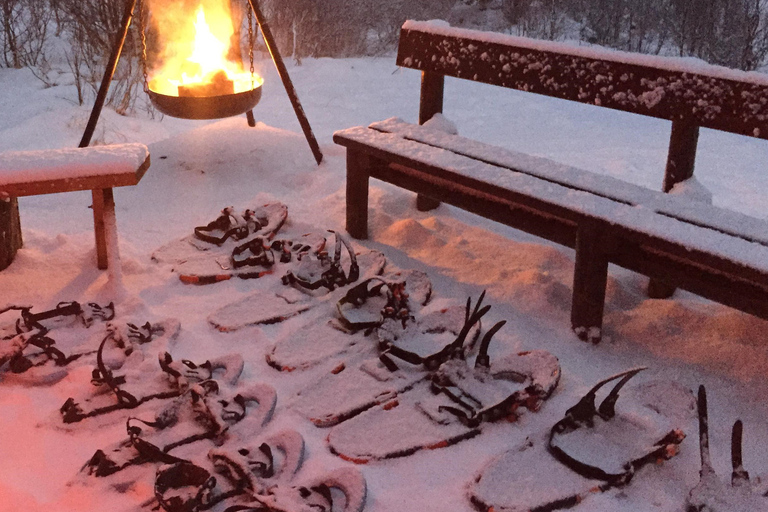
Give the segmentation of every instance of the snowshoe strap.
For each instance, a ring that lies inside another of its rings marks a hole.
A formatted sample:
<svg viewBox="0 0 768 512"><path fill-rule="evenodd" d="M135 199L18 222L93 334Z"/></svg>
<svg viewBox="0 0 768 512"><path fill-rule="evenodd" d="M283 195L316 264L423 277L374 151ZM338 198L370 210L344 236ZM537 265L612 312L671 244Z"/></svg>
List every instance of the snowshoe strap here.
<svg viewBox="0 0 768 512"><path fill-rule="evenodd" d="M158 468L154 488L155 497L162 508L167 512L196 512L200 510L204 510L211 500L211 492L216 484L216 480L207 470L188 461L179 459L169 465ZM192 496L167 496L172 491L186 487L197 488L197 492Z"/></svg>
<svg viewBox="0 0 768 512"><path fill-rule="evenodd" d="M140 401L134 396L128 392L120 389L120 385L126 381L123 379L116 378L110 369L106 367L103 357L104 348L108 340L112 339L112 333L109 333L101 342L97 351L97 362L98 376L101 382L107 385L115 394L119 404L124 408L133 408L139 405Z"/></svg>
<svg viewBox="0 0 768 512"><path fill-rule="evenodd" d="M264 245L264 239L259 236L248 242L235 247L232 253L231 259L233 268L240 268L246 266L254 266L271 267L275 261L274 254L271 248Z"/></svg>

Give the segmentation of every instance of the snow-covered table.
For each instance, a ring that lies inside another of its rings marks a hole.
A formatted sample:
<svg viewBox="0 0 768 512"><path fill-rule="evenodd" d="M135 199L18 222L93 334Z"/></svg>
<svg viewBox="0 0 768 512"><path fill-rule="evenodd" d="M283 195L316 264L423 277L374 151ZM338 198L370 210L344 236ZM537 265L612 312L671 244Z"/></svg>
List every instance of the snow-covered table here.
<svg viewBox="0 0 768 512"><path fill-rule="evenodd" d="M149 150L145 145L132 143L82 148L10 152L0 153L0 199L4 202L8 215L5 223L0 225L0 245L7 243L11 253L5 266L10 263L21 240L16 197L85 190L92 190L94 223L98 268L107 269L109 257L116 257L117 241L113 187L137 185L151 164ZM4 249L0 247L0 257Z"/></svg>

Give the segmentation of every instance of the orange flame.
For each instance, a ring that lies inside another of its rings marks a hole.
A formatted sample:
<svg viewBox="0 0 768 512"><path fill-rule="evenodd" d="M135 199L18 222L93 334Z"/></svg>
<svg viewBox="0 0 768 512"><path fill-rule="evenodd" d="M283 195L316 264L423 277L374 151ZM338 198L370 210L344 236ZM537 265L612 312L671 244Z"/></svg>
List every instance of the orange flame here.
<svg viewBox="0 0 768 512"><path fill-rule="evenodd" d="M236 93L248 91L262 84L262 78L243 69L242 62L238 59L232 59L232 54L240 56L239 47L234 50L230 46L234 32L232 17L226 1L201 0L199 6L192 12L175 2L152 2L160 5L152 9L152 15L157 31L161 48L158 58L161 64L156 66L150 74L150 89L161 94L178 96L180 88L190 88L230 81L234 84L229 88ZM211 95L206 93L199 95Z"/></svg>

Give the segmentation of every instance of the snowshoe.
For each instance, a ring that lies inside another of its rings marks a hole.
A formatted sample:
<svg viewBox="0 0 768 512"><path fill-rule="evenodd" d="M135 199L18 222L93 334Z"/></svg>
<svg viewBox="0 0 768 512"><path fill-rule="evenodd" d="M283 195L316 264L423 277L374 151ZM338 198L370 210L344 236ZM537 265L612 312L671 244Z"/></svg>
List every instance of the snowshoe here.
<svg viewBox="0 0 768 512"><path fill-rule="evenodd" d="M257 236L233 248L231 254L192 259L176 266L174 269L181 281L190 284L210 284L224 281L237 277L241 279L256 279L279 272L296 265L305 254L316 253L323 250L326 239L320 235L311 233L300 236L296 240L284 239L271 241L266 237Z"/></svg>
<svg viewBox="0 0 768 512"><path fill-rule="evenodd" d="M278 291L258 291L244 298L227 305L213 312L208 318L209 323L221 331L228 332L252 325L277 323L302 313L320 304L328 302L332 303L339 299L345 291L347 286L361 277L366 278L380 274L386 264L386 258L378 251L369 251L358 256L350 250L350 258L354 258L354 263L350 260L350 270L346 273L342 270L334 271L332 277L329 273L315 281L308 273L287 274L283 284ZM331 268L341 269L341 253L337 250L339 262ZM321 289L327 293L323 296L317 296ZM305 287L299 283L305 283L311 287ZM312 283L321 283L314 288ZM345 285L339 284L343 281L348 281ZM330 292L326 285L335 291Z"/></svg>
<svg viewBox="0 0 768 512"><path fill-rule="evenodd" d="M197 258L214 259L222 256L227 257L231 254L233 248L257 237L271 239L282 226L287 218L287 207L279 202L272 202L250 209L246 209L241 215L232 207L225 208L219 217L207 225L196 227L193 234L171 242L157 249L152 255L152 259L160 263L167 263L176 266Z"/></svg>
<svg viewBox="0 0 768 512"><path fill-rule="evenodd" d="M156 414L153 421L146 421L132 417L128 418L126 425L128 439L107 450L98 450L81 470L86 474L98 477L106 477L131 466L152 462L169 464L184 461L177 453L170 453L184 446L207 439L220 444L231 434L231 428L248 417L247 426L251 431L258 431L268 423L272 416L276 401L275 389L265 384L258 384L239 392L229 392L227 397L215 380L206 380L192 386Z"/></svg>
<svg viewBox="0 0 768 512"><path fill-rule="evenodd" d="M145 359L143 351L133 351L119 367L120 375L116 375L114 369L107 365L108 360L103 353L106 343L111 339L108 335L101 344L97 356L97 368L93 371L91 384L96 386L87 397L79 399L69 398L60 409L62 419L65 424L78 422L84 419L100 416L122 409L133 409L149 401L174 398L180 395L192 384L208 380L220 373L222 381L234 386L243 368L243 358L237 354L233 354L197 364L187 360L175 361L168 352L161 353L156 363L150 358ZM174 331L169 329L164 336L175 336Z"/></svg>
<svg viewBox="0 0 768 512"><path fill-rule="evenodd" d="M474 310L470 312L470 301L466 307L455 306L433 311L417 318L407 330L407 336L402 333L397 343L392 343L391 330L381 337L378 347L372 343L355 358L351 358L301 391L294 405L296 410L318 426L325 427L335 425L377 405L390 401L429 376L429 366L435 361L439 354L460 353L473 346L480 331L480 319L488 309L480 307L482 296ZM401 361L398 365L389 357L397 346L397 353L409 359L408 363ZM435 352L422 358L417 351L423 353L428 350ZM399 344L405 345L409 350L398 348Z"/></svg>
<svg viewBox="0 0 768 512"><path fill-rule="evenodd" d="M625 393L627 399L617 403L619 392L628 381L644 368L639 368L612 376L598 383L544 435L526 438L525 442L490 461L479 473L469 487L468 498L478 510L547 512L572 507L584 501L591 495L627 485L641 468L648 464L671 458L678 453L678 447L685 436L679 426L688 422L693 413L694 405L691 392L674 382L657 381L643 384ZM595 402L597 393L604 385L619 380L597 408Z"/></svg>
<svg viewBox="0 0 768 512"><path fill-rule="evenodd" d="M491 362L487 355L487 347L492 337L505 322L499 322L485 334L473 368L462 358L453 358L441 364L437 370L431 373L429 381L423 380L406 393L334 427L327 437L330 450L344 459L359 463L405 456L420 450L446 447L479 434L484 423L504 419L515 422L524 407L536 412L557 386L560 375L559 361L548 352L539 350L510 355ZM380 435L374 436L360 435L365 431L369 431L375 426Z"/></svg>
<svg viewBox="0 0 768 512"><path fill-rule="evenodd" d="M369 279L353 287L337 303L336 317L326 321L327 311L323 310L313 318L308 320L305 325L277 342L266 356L269 365L281 371L303 370L332 359L339 361L355 347L372 343L363 330L377 326L381 327L391 319L399 326L412 324L410 312L425 305L431 295L431 284L425 273L417 271L408 271ZM400 290L402 304L395 308L386 300L377 302L369 298L371 283L375 287ZM353 304L353 298L360 289L365 296L359 304ZM363 320L364 326L359 321L361 317L374 317L378 321ZM355 313L350 312L351 308L358 309ZM349 321L354 313L356 320ZM367 311L360 313L366 307Z"/></svg>
<svg viewBox="0 0 768 512"><path fill-rule="evenodd" d="M365 506L367 491L366 482L360 471L352 467L343 467L329 472L324 475L305 480L301 485L277 485L272 487L265 493L253 493L248 496L252 499L245 503L228 507L225 512L330 512L334 511L345 512L361 512ZM337 505L333 490L340 492L343 496L343 506Z"/></svg>
<svg viewBox="0 0 768 512"><path fill-rule="evenodd" d="M57 382L67 375L73 361L80 360L83 356L96 353L97 342L94 337L96 333L83 330L89 328L95 319L108 320L114 318L114 307L112 303L104 307L94 303L89 303L82 306L76 302L59 303L54 309L38 313L31 313L31 307L22 307L10 306L1 312L16 310L20 313L15 322L2 328L3 334L0 338L0 373L3 381L31 385L49 385Z"/></svg>

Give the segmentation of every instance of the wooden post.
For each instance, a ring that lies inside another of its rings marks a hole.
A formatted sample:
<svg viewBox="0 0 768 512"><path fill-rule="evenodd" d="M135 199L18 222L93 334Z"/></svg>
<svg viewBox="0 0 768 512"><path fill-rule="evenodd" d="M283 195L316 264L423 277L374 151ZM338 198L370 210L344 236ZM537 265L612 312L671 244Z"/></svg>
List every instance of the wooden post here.
<svg viewBox="0 0 768 512"><path fill-rule="evenodd" d="M368 239L368 205L370 157L348 148L347 153L346 205L346 228L351 237L358 239Z"/></svg>
<svg viewBox="0 0 768 512"><path fill-rule="evenodd" d="M420 100L419 123L421 126L428 121L437 113L442 113L443 109L444 91L444 76L433 72L424 71L422 75ZM438 207L440 202L426 196L419 194L417 197L417 210L422 211L429 211Z"/></svg>
<svg viewBox="0 0 768 512"><path fill-rule="evenodd" d="M671 136L667 162L663 184L663 192L670 192L675 185L692 177L694 172L696 153L700 127L687 121L672 121ZM656 299L664 299L669 298L674 294L676 287L651 278L648 285L648 297Z"/></svg>
<svg viewBox="0 0 768 512"><path fill-rule="evenodd" d="M593 226L582 226L578 228L575 247L576 251L571 319L573 329L580 339L597 343L601 340L602 331L602 324L607 281L608 259L603 250L603 242L600 230Z"/></svg>
<svg viewBox="0 0 768 512"><path fill-rule="evenodd" d="M17 199L12 197L3 199L2 193L0 193L0 270L7 268L12 262L18 250L23 244Z"/></svg>
<svg viewBox="0 0 768 512"><path fill-rule="evenodd" d="M105 214L109 214L110 208L114 217L114 201L112 188L107 189L96 189L92 190L94 225L97 259L97 264L98 268L103 270L108 268L108 260L107 241L105 221Z"/></svg>

